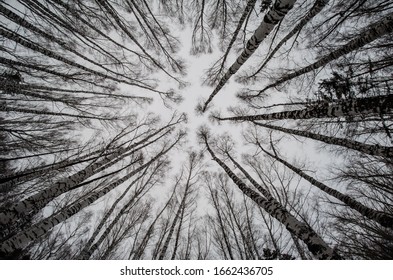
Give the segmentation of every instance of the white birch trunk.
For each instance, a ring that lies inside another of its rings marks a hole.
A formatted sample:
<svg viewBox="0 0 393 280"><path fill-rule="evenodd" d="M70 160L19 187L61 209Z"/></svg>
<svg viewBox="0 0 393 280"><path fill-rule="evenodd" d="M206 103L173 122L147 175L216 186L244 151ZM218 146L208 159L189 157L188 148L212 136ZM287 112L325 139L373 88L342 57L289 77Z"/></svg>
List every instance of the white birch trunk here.
<svg viewBox="0 0 393 280"><path fill-rule="evenodd" d="M232 65L224 76L220 81L203 106L202 110L204 113L208 105L214 97L221 89L225 85L232 75L236 73L240 68L256 50L259 46L262 41L267 37L276 24L282 20L289 10L291 10L296 0L276 0L274 5L265 16L262 22L259 26L255 31L253 35L248 41L246 47L241 54L237 59Z"/></svg>
<svg viewBox="0 0 393 280"><path fill-rule="evenodd" d="M342 202L352 209L358 212L364 216L370 219L375 221L384 227L393 228L393 217L386 213L375 210L368 207L351 198L351 197L333 189L303 172L303 171L277 156L272 154L265 150L260 146L263 152L264 152L284 165L290 169L309 182L314 186L318 188L327 194L333 197Z"/></svg>
<svg viewBox="0 0 393 280"><path fill-rule="evenodd" d="M106 168L115 163L114 159L120 160L122 155L128 151L129 151L153 137L166 128L162 128L156 132L149 135L139 142L133 144L126 148L120 148L115 152L109 155L104 156L102 159L88 166L82 170L71 176L54 184L53 186L31 196L15 204L8 209L5 209L0 212L0 224L8 224L17 220L20 215L24 215L35 209L42 209L45 205L56 197L72 189L83 181ZM169 132L168 130L165 134Z"/></svg>
<svg viewBox="0 0 393 280"><path fill-rule="evenodd" d="M302 222L299 221L292 215L278 202L272 198L266 199L253 190L246 186L244 182L234 174L226 164L216 157L214 153L209 146L207 140L207 136L203 136L205 144L214 161L216 161L224 170L241 191L264 209L264 210L281 223L292 233L298 237L305 243L312 254L319 259L332 259L334 258L341 259L318 234L311 228Z"/></svg>
<svg viewBox="0 0 393 280"><path fill-rule="evenodd" d="M100 198L118 186L126 181L139 172L147 167L152 163L165 154L177 144L178 140L168 148L158 154L147 163L139 167L125 176L104 188L103 189L92 194L62 211L53 215L34 225L20 233L17 234L0 244L0 252L9 253L17 249L24 248L28 244L46 233L55 226L74 215Z"/></svg>
<svg viewBox="0 0 393 280"><path fill-rule="evenodd" d="M319 68L325 65L334 60L362 47L383 36L392 32L393 32L393 13L390 13L381 20L366 27L364 31L356 37L343 46L328 54L322 57L322 58L310 65L286 75L279 79L275 82L267 86L255 95L242 96L242 98L251 98L256 97L260 95L268 89L279 85L292 79Z"/></svg>
<svg viewBox="0 0 393 280"><path fill-rule="evenodd" d="M246 79L250 78L254 76L262 70L266 65L273 57L278 50L290 39L297 33L309 22L318 14L321 12L324 7L328 4L329 0L317 0L313 6L301 21L281 40L265 60L258 70L252 75L248 77L246 77Z"/></svg>
<svg viewBox="0 0 393 280"><path fill-rule="evenodd" d="M274 125L264 124L257 122L252 122L256 125L274 130L282 131L283 132L304 137L323 142L328 144L335 145L358 151L364 153L371 155L384 157L389 158L393 158L393 147L389 147L377 145L371 145L348 139L340 138L313 133L308 131L304 131L275 126Z"/></svg>
<svg viewBox="0 0 393 280"><path fill-rule="evenodd" d="M215 116L213 117L219 121L227 120L236 121L256 121L260 120L299 119L324 118L329 118L360 115L365 116L372 116L374 115L379 116L382 114L392 112L393 108L393 94L380 96L361 98L348 100L344 100L340 102L328 104L329 103L322 103L308 107L310 108L296 110L265 114L228 117L223 117Z"/></svg>

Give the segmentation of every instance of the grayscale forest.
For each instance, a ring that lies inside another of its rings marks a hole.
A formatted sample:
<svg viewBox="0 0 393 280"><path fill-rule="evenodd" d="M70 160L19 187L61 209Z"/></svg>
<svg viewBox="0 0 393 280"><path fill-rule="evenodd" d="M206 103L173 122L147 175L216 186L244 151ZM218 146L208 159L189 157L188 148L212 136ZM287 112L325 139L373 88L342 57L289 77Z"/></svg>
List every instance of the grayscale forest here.
<svg viewBox="0 0 393 280"><path fill-rule="evenodd" d="M393 1L385 0L0 0L0 259L38 260L51 259L73 259L234 260L393 259L393 34Z"/></svg>

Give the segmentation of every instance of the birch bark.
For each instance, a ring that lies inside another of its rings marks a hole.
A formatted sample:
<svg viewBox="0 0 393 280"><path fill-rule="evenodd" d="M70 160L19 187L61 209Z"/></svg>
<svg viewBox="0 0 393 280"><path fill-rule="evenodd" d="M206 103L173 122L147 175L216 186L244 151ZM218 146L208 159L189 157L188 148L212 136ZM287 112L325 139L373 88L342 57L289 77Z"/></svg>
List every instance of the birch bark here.
<svg viewBox="0 0 393 280"><path fill-rule="evenodd" d="M393 158L393 147L389 147L377 145L371 145L348 139L322 135L321 134L313 133L308 131L304 131L286 128L258 122L253 122L255 125L283 132L308 138L330 144L343 147L354 150L371 155L381 156L388 158Z"/></svg>
<svg viewBox="0 0 393 280"><path fill-rule="evenodd" d="M295 119L328 118L362 115L363 116L375 115L379 116L384 113L391 112L393 108L393 94L380 96L352 99L334 103L320 103L304 109L266 114L226 117L212 116L219 121L227 120L236 121L253 121L264 120Z"/></svg>
<svg viewBox="0 0 393 280"><path fill-rule="evenodd" d="M282 20L289 10L291 10L296 0L276 0L273 6L265 16L262 22L259 26L255 31L253 35L248 41L246 47L241 54L233 64L222 78L218 84L204 104L201 112L205 112L209 103L211 102L214 97L222 88L225 85L232 75L236 73L240 68L251 56L256 50L259 46L262 41L266 38L277 23Z"/></svg>
<svg viewBox="0 0 393 280"><path fill-rule="evenodd" d="M380 20L366 27L364 31L344 45L324 56L312 64L295 71L289 74L285 75L273 83L270 84L254 95L243 95L240 97L246 99L253 98L259 96L268 89L275 87L294 78L298 77L304 74L312 71L326 65L332 61L337 59L372 42L377 39L385 35L389 34L393 32L393 13L390 13Z"/></svg>
<svg viewBox="0 0 393 280"><path fill-rule="evenodd" d="M258 193L247 187L245 183L233 173L229 167L215 155L213 151L208 144L207 135L201 134L202 138L208 150L214 161L216 161L228 175L241 191L260 206L273 217L283 224L288 230L304 242L305 242L308 248L317 259L341 259L318 234L311 228L305 224L299 221L293 216L279 203L271 198L267 199L259 195Z"/></svg>

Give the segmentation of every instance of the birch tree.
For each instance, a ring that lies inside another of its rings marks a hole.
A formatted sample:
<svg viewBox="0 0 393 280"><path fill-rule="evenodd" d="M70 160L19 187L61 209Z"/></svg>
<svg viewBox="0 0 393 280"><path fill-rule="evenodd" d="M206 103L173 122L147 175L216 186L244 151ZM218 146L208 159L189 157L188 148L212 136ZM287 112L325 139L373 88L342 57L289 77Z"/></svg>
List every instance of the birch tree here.
<svg viewBox="0 0 393 280"><path fill-rule="evenodd" d="M259 227L256 213L257 211L255 205L244 196L230 189L229 178L224 174L210 174L206 172L205 177L205 183L208 189L211 203L214 209L214 213L208 214L208 222L211 229L211 235L214 247L220 259L264 259L263 250L266 246L262 238L264 230Z"/></svg>
<svg viewBox="0 0 393 280"><path fill-rule="evenodd" d="M330 187L310 176L298 168L286 161L279 157L275 151L273 152L276 154L273 154L264 149L259 143L258 146L263 152L277 160L287 167L295 172L300 176L311 183L316 187L320 189L326 193L334 197L347 205L351 208L357 211L366 217L373 220L386 227L392 227L393 223L393 218L389 214L374 210L360 203L349 196L342 193Z"/></svg>
<svg viewBox="0 0 393 280"><path fill-rule="evenodd" d="M102 218L100 222L96 228L95 229L92 235L86 243L81 251L81 252L77 258L80 259L89 259L90 257L98 247L100 244L96 245L93 251L91 248L95 240L100 233L101 230L107 222L112 213L115 211L117 205L137 182L146 175L146 173L148 169L146 168L141 175L132 182L129 185L126 189L115 201ZM135 193L130 201L131 206L134 200L137 194L136 190ZM127 205L126 209L130 206L128 205ZM104 241L105 237L101 239ZM121 215L119 212L120 216L119 217L120 220ZM107 235L110 231L110 229L107 233Z"/></svg>
<svg viewBox="0 0 393 280"><path fill-rule="evenodd" d="M228 56L231 50L246 19L249 15L255 5L256 0L249 0L247 3L234 32L233 33L230 41L227 47L223 56L216 62L209 69L206 74L207 77L205 82L209 85L213 86L220 80L222 76L225 69L225 64Z"/></svg>
<svg viewBox="0 0 393 280"><path fill-rule="evenodd" d="M179 249L182 228L187 222L187 217L190 216L190 212L195 204L195 184L197 183L201 164L201 157L195 152L190 152L187 157L186 172L184 179L183 176L183 170L176 181L177 189L183 191L179 199L177 207L173 209L173 218L169 225L168 232L165 237L157 255L157 258L163 260L168 253L171 243L172 245L171 259L175 259Z"/></svg>
<svg viewBox="0 0 393 280"><path fill-rule="evenodd" d="M155 3L144 0L69 0L19 0L0 2L0 172L0 259L7 259L258 259L392 259L393 238L392 141L392 36L393 24L392 1L382 0L317 0L207 1L161 0ZM172 87L185 88L187 71L187 63L179 55L180 50L202 58L210 57L212 61L203 82L214 87L205 101L195 106L198 113L207 112L215 97L237 73L236 83L248 82L257 88L243 88L238 95L242 102L221 115L225 108L220 108L210 116L209 122L223 123L242 135L245 142L238 148L226 133L214 137L203 127L196 134L200 150L195 152L184 130L184 126L194 129L194 120L187 124L187 115L158 110L157 102L172 111L187 109L186 104L173 108L183 98ZM314 144L327 155L310 170L290 156L295 152L306 162L313 157ZM290 83L294 84L290 91L270 95L272 91ZM236 60L227 68L228 60L234 53ZM189 30L189 46L183 41ZM188 155L184 162L178 159L183 155ZM292 149L300 145L307 150ZM264 148L270 141L271 149Z"/></svg>
<svg viewBox="0 0 393 280"><path fill-rule="evenodd" d="M293 72L285 75L274 82L269 84L257 93L251 95L243 94L239 96L244 99L248 99L261 96L265 91L271 88L275 87L302 75L322 67L331 62L374 41L392 32L393 14L387 14L384 18L367 26L363 31L354 38L342 46L337 48L319 59L315 62L311 64Z"/></svg>
<svg viewBox="0 0 393 280"><path fill-rule="evenodd" d="M164 212L170 205L171 204L176 193L177 186L175 183L175 186L172 191L170 196L167 200L163 207L161 209L155 216L155 217L144 232L143 236L139 242L139 244L134 243L135 245L131 250L129 254L129 259L137 260L142 258L143 255L147 253L146 250L147 246L149 242L153 237L157 221L159 220ZM137 242L137 240L134 241Z"/></svg>
<svg viewBox="0 0 393 280"><path fill-rule="evenodd" d="M312 105L305 109L264 114L228 117L222 117L218 115L212 115L215 120L222 121L228 120L233 121L249 121L268 120L291 119L297 120L298 119L325 118L331 118L349 116L373 116L388 113L390 114L392 107L393 95L388 95L382 96L361 98L346 100L334 103L325 103L321 102L318 104Z"/></svg>
<svg viewBox="0 0 393 280"><path fill-rule="evenodd" d="M61 194L73 189L86 179L114 164L128 155L131 155L145 146L155 142L162 137L171 132L171 127L180 122L182 122L182 117L176 121L165 126L157 130L141 140L123 147L120 146L115 152L96 161L85 168L64 180L61 180L56 183L57 187L52 187L44 190L16 204L7 210L3 210L1 214L2 224L7 224L9 223L23 213L27 213L32 210L41 209L50 201ZM149 142L150 138L154 140ZM158 134L158 138L154 138ZM161 131L164 133L160 135Z"/></svg>
<svg viewBox="0 0 393 280"><path fill-rule="evenodd" d="M264 69L264 68L280 49L283 45L302 30L305 25L309 23L312 19L322 11L324 7L328 4L329 0L317 0L311 8L307 13L295 27L277 44L273 50L269 52L262 64L253 74L245 76L239 77L238 80L243 82L253 78Z"/></svg>
<svg viewBox="0 0 393 280"><path fill-rule="evenodd" d="M273 28L292 8L295 2L291 0L285 1L277 0L269 12L265 16L262 22L256 30L253 36L249 39L245 48L241 54L221 79L209 97L200 108L202 112L205 112L209 103L211 102L214 97L221 89L227 82L232 75L236 73L239 69L248 59L255 51L263 40L267 37Z"/></svg>
<svg viewBox="0 0 393 280"><path fill-rule="evenodd" d="M384 227L372 220L366 219L356 212L348 208L340 209L329 208L329 213L335 220L331 223L336 233L331 235L339 245L338 250L347 258L372 259L391 259L392 236L393 232L390 227ZM362 202L375 209L392 215L392 179L392 165L391 161L380 161L372 156L365 156L363 157L351 157L345 165L341 167L334 168L332 172L339 182L346 184L348 192L353 196L362 200Z"/></svg>
<svg viewBox="0 0 393 280"><path fill-rule="evenodd" d="M16 249L21 248L36 238L43 234L56 225L72 216L112 190L151 164L165 154L177 144L184 135L180 134L174 143L171 143L170 147L165 147L161 152L156 155L146 163L142 165L126 175L112 183L103 189L92 194L74 204L65 211L61 211L49 217L21 233L7 239L6 241L2 242L1 251L5 253L9 253Z"/></svg>
<svg viewBox="0 0 393 280"><path fill-rule="evenodd" d="M140 53L113 39L91 23L91 17L101 26L105 26L107 30L114 26L111 21L101 15L98 8L92 15L89 11L92 7L87 8L82 2L76 1L79 10L72 5L55 0L42 3L25 0L20 0L20 4L25 7L26 15L33 21L23 18L23 11L13 10L6 4L1 6L1 13L10 21L22 27L29 33L34 34L38 38L50 43L42 46L40 41L26 40L26 37L3 26L2 35L26 48L39 53L45 57L49 57L64 65L49 64L42 68L39 62L33 63L34 59L29 58L30 64L22 63L20 58L27 59L24 55L17 55L19 51L15 52L10 49L6 54L19 59L15 60L4 57L4 62L13 66L24 66L69 79L75 79L96 85L103 85L97 79L108 79L120 83L124 83L157 93L164 97L174 96L172 92L165 92L154 89L154 85L144 82L140 68L140 64L152 64L161 69L170 76L179 82L180 80L164 69L165 67L142 48ZM123 28L125 23L112 11L112 17ZM76 56L88 62L88 66L77 62L72 56ZM52 68L69 68L67 74L52 70ZM110 9L111 5L102 0L100 6ZM83 48L88 50L96 56L92 57L83 52ZM80 29L74 27L73 22L78 22ZM107 73L96 70L97 66ZM105 43L97 44L98 39ZM112 48L117 52L108 52ZM105 65L115 65L109 68ZM127 29L121 29L124 33ZM131 40L135 38L131 35ZM52 46L56 44L56 48Z"/></svg>
<svg viewBox="0 0 393 280"><path fill-rule="evenodd" d="M151 186L145 190L143 189L148 185L142 183L142 186L137 187L137 188L129 199L116 215L113 220L109 223L98 239L85 250L81 254L77 259L89 259L106 240L109 243L101 259L107 259L108 255L115 250L115 249L125 238L129 231L135 230L138 224L147 220L151 207L150 202L145 205L141 205L140 200L151 188ZM131 218L128 222L124 222L128 219ZM126 226L124 230L124 225Z"/></svg>
<svg viewBox="0 0 393 280"><path fill-rule="evenodd" d="M209 153L213 158L228 175L241 191L255 202L271 215L286 226L287 229L306 243L310 251L316 258L323 259L340 258L311 228L299 221L293 216L279 203L271 198L266 198L260 195L255 191L250 188L235 174L231 170L223 161L218 158L210 147L208 141L208 132L202 130L200 133L201 140L206 146Z"/></svg>
<svg viewBox="0 0 393 280"><path fill-rule="evenodd" d="M257 122L253 122L255 125L282 132L290 134L304 137L329 144L343 147L354 150L371 155L375 155L384 157L391 158L393 154L393 147L386 147L379 145L372 145L363 143L349 139L327 136L307 131L292 129L287 128L279 126Z"/></svg>

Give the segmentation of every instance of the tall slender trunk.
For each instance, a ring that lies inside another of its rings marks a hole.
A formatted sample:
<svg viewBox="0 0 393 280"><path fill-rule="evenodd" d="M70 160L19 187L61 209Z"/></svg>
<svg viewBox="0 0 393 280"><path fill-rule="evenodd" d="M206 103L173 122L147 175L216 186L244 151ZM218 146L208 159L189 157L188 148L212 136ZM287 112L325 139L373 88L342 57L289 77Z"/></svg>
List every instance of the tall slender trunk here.
<svg viewBox="0 0 393 280"><path fill-rule="evenodd" d="M269 120L295 119L328 118L362 115L363 116L375 115L379 116L379 115L393 111L393 94L380 96L360 98L347 100L335 103L321 103L318 105L314 105L304 109L265 114L228 117L213 116L219 121L227 120L236 121L246 121Z"/></svg>
<svg viewBox="0 0 393 280"><path fill-rule="evenodd" d="M171 216L170 216L165 220L164 220L160 228L160 231L158 240L156 241L154 251L153 249L152 259L155 260L158 258L158 255L160 251L162 243L163 243L167 232L168 232L168 228L170 223Z"/></svg>
<svg viewBox="0 0 393 280"><path fill-rule="evenodd" d="M224 240L224 244L221 240L220 238L220 244L221 242L223 246L225 243L225 247L221 246L224 253L226 255L225 248L226 247L229 256L231 260L234 260L234 258L230 242L229 241L228 235L225 229L225 228L221 212L220 211L220 207L218 198L217 194L217 190L214 190L209 187L210 192L215 210L216 210L217 217L219 222L219 226Z"/></svg>
<svg viewBox="0 0 393 280"><path fill-rule="evenodd" d="M1 104L0 107L0 111L7 112L16 112L29 114L40 115L60 116L61 117L70 117L80 119L84 119L105 120L115 120L116 118L111 117L105 118L107 117L92 116L82 115L78 115L66 113L62 113L52 112L44 110L36 110L21 108L6 106L5 104Z"/></svg>
<svg viewBox="0 0 393 280"><path fill-rule="evenodd" d="M210 147L206 135L202 135L203 139L208 151L212 157L222 168L242 192L254 201L273 217L285 226L288 230L290 232L294 234L306 243L308 248L317 259L333 259L340 258L318 234L311 228L305 224L299 221L286 210L282 205L272 198L268 199L261 196L256 192L248 187L246 185L241 179L236 176L224 162L218 159Z"/></svg>
<svg viewBox="0 0 393 280"><path fill-rule="evenodd" d="M291 10L296 0L276 0L273 6L265 16L263 20L259 26L255 31L252 37L249 39L245 48L241 54L233 64L222 78L218 84L204 104L202 111L205 112L209 103L211 102L214 97L221 89L225 85L232 75L236 73L240 68L251 56L259 46L262 41L267 37L276 24L282 20L289 10Z"/></svg>
<svg viewBox="0 0 393 280"><path fill-rule="evenodd" d="M221 75L221 74L224 69L225 63L232 47L235 42L239 32L240 32L242 26L247 17L255 5L256 1L257 0L248 0L246 7L243 12L239 20L236 28L234 32L226 50L222 58L221 58L215 63L221 62L219 66L219 68L216 75L213 76L215 77L208 77L208 80L210 80L213 82L217 81Z"/></svg>
<svg viewBox="0 0 393 280"><path fill-rule="evenodd" d="M52 70L47 67L43 67L39 66L29 63L29 64L21 62L21 61L12 60L4 57L0 57L0 64L6 65L15 68L18 66L26 68L35 70L37 71L46 73L63 78L66 81L81 81L89 83L91 83L91 82L85 79L79 78L80 74L81 73L68 73L68 74ZM24 73L27 70L23 70Z"/></svg>
<svg viewBox="0 0 393 280"><path fill-rule="evenodd" d="M226 189L221 184L221 187L225 196L227 206L229 209L229 219L234 236L239 252L241 259L250 259L249 256L254 254L249 246L249 243L246 237L238 217L236 217L235 209L229 196ZM238 240L236 233L236 227L240 235L242 241L243 249L241 249L240 243ZM244 251L244 255L243 257L243 253Z"/></svg>
<svg viewBox="0 0 393 280"><path fill-rule="evenodd" d="M180 216L180 214L182 210L182 202L179 206L179 207L175 214L174 220L173 220L169 229L169 231L162 247L158 256L159 261L160 260L163 260L165 256L174 231L177 223L177 221Z"/></svg>
<svg viewBox="0 0 393 280"><path fill-rule="evenodd" d="M109 155L104 156L102 159L90 165L73 175L63 180L58 181L55 185L29 197L15 204L7 209L3 209L0 213L0 224L7 224L18 219L19 216L29 213L32 209L42 209L45 205L56 197L72 189L88 178L108 167L116 162L116 157L119 161L122 155L136 147L143 144L169 126L166 126L149 135L140 141L133 144L126 148L120 148L115 152ZM165 134L171 131L170 130L169 129Z"/></svg>
<svg viewBox="0 0 393 280"><path fill-rule="evenodd" d="M0 35L21 45L27 48L40 53L44 55L64 63L79 69L95 75L105 79L109 79L118 82L150 90L152 90L151 88L125 80L114 77L108 75L86 67L82 65L59 55L48 49L43 47L16 33L0 26Z"/></svg>
<svg viewBox="0 0 393 280"><path fill-rule="evenodd" d="M132 182L129 185L126 189L115 201L112 205L110 209L106 212L104 216L101 220L99 224L94 231L92 235L86 243L81 251L81 253L75 258L78 259L88 259L91 255L90 253L89 255L89 250L92 246L96 238L97 237L112 213L113 213L117 205L125 196L134 185L135 184L146 174L147 170L147 167L144 172L137 178Z"/></svg>
<svg viewBox="0 0 393 280"><path fill-rule="evenodd" d="M133 255L132 260L138 260L141 258L154 230L154 227L157 221L161 216L165 209L169 206L170 202L171 202L176 190L176 188L175 187L170 197L167 201L163 208L161 210L156 216L152 223L151 223L138 247L132 252L130 252L130 254L129 258L131 258L132 253Z"/></svg>
<svg viewBox="0 0 393 280"><path fill-rule="evenodd" d="M148 162L139 167L125 176L99 191L92 194L62 211L58 212L25 230L24 231L13 236L0 244L0 252L9 253L17 249L23 248L29 243L46 233L56 225L69 218L77 213L84 208L90 205L104 195L129 179L133 176L149 166L158 159L164 155L176 145L180 139L179 137L173 144L159 153Z"/></svg>
<svg viewBox="0 0 393 280"><path fill-rule="evenodd" d="M324 7L328 4L329 0L317 0L312 7L299 23L284 37L270 53L268 56L259 68L255 73L245 78L248 79L253 77L261 71L266 65L274 56L279 49L290 39L297 33L300 32L303 27L312 20L315 16L321 12Z"/></svg>
<svg viewBox="0 0 393 280"><path fill-rule="evenodd" d="M257 247L257 243L255 239L252 226L252 222L247 204L246 197L243 193L243 202L245 207L247 227L248 233L248 238L250 239L248 242L248 246L250 249L250 251L251 253L253 248L257 258L255 259L262 259L259 253L259 251ZM252 257L254 254L254 253L252 253Z"/></svg>
<svg viewBox="0 0 393 280"><path fill-rule="evenodd" d="M75 54L85 60L105 70L106 71L116 75L121 76L135 83L135 81L124 75L120 73L116 72L93 60L78 52L73 48L69 47L66 42L61 40L50 34L40 29L21 17L5 7L0 4L0 12L15 23L28 29L44 37L52 42L56 42L58 45L66 50L71 52Z"/></svg>
<svg viewBox="0 0 393 280"><path fill-rule="evenodd" d="M63 168L89 161L94 161L98 159L99 155L97 155L100 151L95 151L80 157L70 160L64 160L57 162L36 167L26 170L14 173L10 175L1 177L0 180L0 188L9 188L16 185L21 182L29 180L33 178L36 178L55 170L59 170ZM49 154L54 154L52 153L46 153Z"/></svg>
<svg viewBox="0 0 393 280"><path fill-rule="evenodd" d="M308 175L298 168L277 156L276 154L273 154L267 151L259 145L260 149L264 152L271 157L275 159L290 169L309 182L316 187L323 191L329 195L334 197L348 206L352 209L355 210L366 217L373 220L377 222L381 225L385 227L393 228L393 217L383 212L377 211L370 208L364 205L353 199L349 196L329 187L321 182Z"/></svg>
<svg viewBox="0 0 393 280"><path fill-rule="evenodd" d="M79 255L78 259L88 260L100 246L104 240L108 237L109 234L118 222L122 216L134 206L137 201L135 201L141 197L138 196L142 193L143 189L144 188L140 188L134 193L125 205L121 208L119 212L107 227L96 242L95 243L90 246ZM109 253L108 250L107 251L104 255L106 255ZM136 179L139 180L143 175L139 177ZM106 257L102 257L103 260ZM93 243L94 239L92 241L91 243ZM145 167L148 168L149 166Z"/></svg>
<svg viewBox="0 0 393 280"><path fill-rule="evenodd" d="M272 216L269 215L269 212L268 214L269 220L267 220L264 214L263 209L262 207L258 207L259 212L264 222L268 232L270 238L273 246L274 250L279 253L281 250L279 244L277 244L277 241L275 237L274 236L272 221Z"/></svg>
<svg viewBox="0 0 393 280"><path fill-rule="evenodd" d="M179 219L182 212L185 207L186 203L186 200L189 193L189 190L191 186L190 182L193 169L191 164L189 170L189 171L186 182L185 190L181 201L178 209L176 213L168 234L163 246L159 255L159 259L161 260L165 257L167 249L168 249L169 243L171 241L174 230L177 223L178 218Z"/></svg>
<svg viewBox="0 0 393 280"><path fill-rule="evenodd" d="M252 98L260 95L268 89L277 86L294 78L324 66L330 62L339 58L370 43L375 40L393 31L393 13L390 13L383 18L379 21L369 25L365 28L363 32L353 39L344 45L324 56L312 64L284 76L273 83L268 85L257 94L253 95L241 96L244 98Z"/></svg>
<svg viewBox="0 0 393 280"><path fill-rule="evenodd" d="M256 125L274 130L282 131L286 133L300 136L323 142L329 144L345 147L354 150L371 155L380 156L388 158L393 158L393 147L389 147L377 145L371 145L348 139L322 135L321 134L313 133L308 131L304 131L286 128L257 122L252 122Z"/></svg>
<svg viewBox="0 0 393 280"><path fill-rule="evenodd" d="M180 238L180 234L182 229L184 217L185 212L186 208L184 204L183 204L180 215L178 228L177 228L175 240L173 248L172 257L171 255L171 260L175 260L177 251L178 249Z"/></svg>

